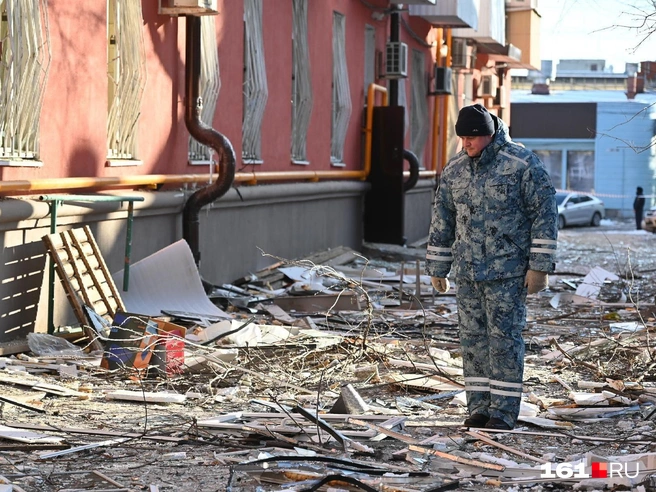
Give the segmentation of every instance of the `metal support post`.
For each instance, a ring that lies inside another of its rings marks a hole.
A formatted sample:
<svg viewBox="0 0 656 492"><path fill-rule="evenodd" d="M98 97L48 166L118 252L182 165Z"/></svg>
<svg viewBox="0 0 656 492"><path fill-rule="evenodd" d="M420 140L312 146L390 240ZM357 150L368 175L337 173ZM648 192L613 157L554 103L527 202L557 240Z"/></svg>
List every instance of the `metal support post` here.
<svg viewBox="0 0 656 492"><path fill-rule="evenodd" d="M56 234L57 230L57 217L60 205L78 202L128 202L128 207L125 250L124 265L123 292L127 292L129 285L129 272L132 241L132 232L134 208L134 202L139 201L144 201L144 197L137 197L105 195L40 195L39 201L49 202L51 219L50 226L50 234ZM49 268L48 325L48 333L51 334L55 332L54 321L54 301L55 279L55 267L53 259L50 257Z"/></svg>

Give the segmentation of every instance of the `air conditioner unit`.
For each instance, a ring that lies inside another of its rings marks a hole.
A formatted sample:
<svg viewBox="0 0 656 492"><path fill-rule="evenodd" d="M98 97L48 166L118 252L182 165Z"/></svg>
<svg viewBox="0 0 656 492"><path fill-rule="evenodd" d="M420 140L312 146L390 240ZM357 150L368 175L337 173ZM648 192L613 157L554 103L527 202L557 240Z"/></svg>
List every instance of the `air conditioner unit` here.
<svg viewBox="0 0 656 492"><path fill-rule="evenodd" d="M174 16L183 15L215 15L219 13L218 11L217 0L159 0L159 9L158 13L162 15L170 15Z"/></svg>
<svg viewBox="0 0 656 492"><path fill-rule="evenodd" d="M459 69L472 69L475 64L475 53L476 51L475 46L468 45L466 38L453 38L451 48L451 67Z"/></svg>
<svg viewBox="0 0 656 492"><path fill-rule="evenodd" d="M478 87L478 97L484 98L487 97L496 97L497 81L496 76L492 75L482 75Z"/></svg>
<svg viewBox="0 0 656 492"><path fill-rule="evenodd" d="M432 95L447 95L452 94L452 72L451 68L438 66L435 66L434 71L434 83L433 90L429 93Z"/></svg>
<svg viewBox="0 0 656 492"><path fill-rule="evenodd" d="M408 48L406 44L401 42L389 42L386 46L386 64L385 77L390 79L407 78L407 68Z"/></svg>

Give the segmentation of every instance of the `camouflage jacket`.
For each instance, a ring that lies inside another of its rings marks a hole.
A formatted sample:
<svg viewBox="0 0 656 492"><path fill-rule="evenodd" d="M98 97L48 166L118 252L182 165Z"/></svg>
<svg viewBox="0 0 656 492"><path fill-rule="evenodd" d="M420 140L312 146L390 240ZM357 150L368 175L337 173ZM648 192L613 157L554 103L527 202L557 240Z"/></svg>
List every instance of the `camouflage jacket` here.
<svg viewBox="0 0 656 492"><path fill-rule="evenodd" d="M426 260L426 272L433 277L446 277L451 270L455 279L462 278L473 281L493 280L522 276L530 269L550 273L554 271L557 234L557 208L554 188L545 167L535 154L511 141L505 123L493 115L497 131L492 142L484 149L479 159L470 158L463 150L453 157L443 171L434 201Z"/></svg>

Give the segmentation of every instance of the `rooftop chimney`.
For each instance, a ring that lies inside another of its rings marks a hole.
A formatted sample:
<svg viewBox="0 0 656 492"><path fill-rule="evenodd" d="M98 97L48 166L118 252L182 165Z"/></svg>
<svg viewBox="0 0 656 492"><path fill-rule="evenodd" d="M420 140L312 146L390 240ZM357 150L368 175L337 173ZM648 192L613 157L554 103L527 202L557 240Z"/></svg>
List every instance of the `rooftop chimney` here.
<svg viewBox="0 0 656 492"><path fill-rule="evenodd" d="M631 100L635 98L637 91L637 77L635 73L632 75L627 77L626 82L626 87L627 89L625 93L627 98Z"/></svg>

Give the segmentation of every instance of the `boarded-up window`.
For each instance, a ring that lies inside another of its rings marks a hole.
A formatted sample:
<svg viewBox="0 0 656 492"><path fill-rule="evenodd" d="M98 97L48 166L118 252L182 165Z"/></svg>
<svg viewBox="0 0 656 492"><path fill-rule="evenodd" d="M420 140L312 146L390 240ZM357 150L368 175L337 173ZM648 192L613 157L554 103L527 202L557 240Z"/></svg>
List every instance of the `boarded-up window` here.
<svg viewBox="0 0 656 492"><path fill-rule="evenodd" d="M47 4L45 0L0 0L0 109L0 165L35 165L39 157L39 129L41 109L50 60L50 43L48 33Z"/></svg>
<svg viewBox="0 0 656 492"><path fill-rule="evenodd" d="M265 64L262 17L262 0L245 0L244 7L245 30L243 100L242 152L245 161L261 161L261 125L268 97L268 89Z"/></svg>
<svg viewBox="0 0 656 492"><path fill-rule="evenodd" d="M412 77L411 82L412 88L411 105L411 149L421 163L423 160L423 155L430 128L429 120L427 94L427 78L425 72L425 57L424 53L418 50L412 50Z"/></svg>
<svg viewBox="0 0 656 492"><path fill-rule="evenodd" d="M140 2L129 0L108 0L108 102L109 106L108 127L108 160L138 160L137 144L138 124L141 111L141 103L146 80L145 52L143 34L143 16Z"/></svg>
<svg viewBox="0 0 656 492"><path fill-rule="evenodd" d="M352 109L346 54L346 39L345 16L335 11L333 17L333 37L332 46L333 50L332 67L332 122L331 145L331 162L335 165L343 165L343 153L346 135Z"/></svg>
<svg viewBox="0 0 656 492"><path fill-rule="evenodd" d="M293 62L292 85L292 135L291 150L292 160L296 163L307 163L306 141L313 104L313 100L308 42L308 25L307 16L308 0L293 0L293 35L292 52Z"/></svg>

